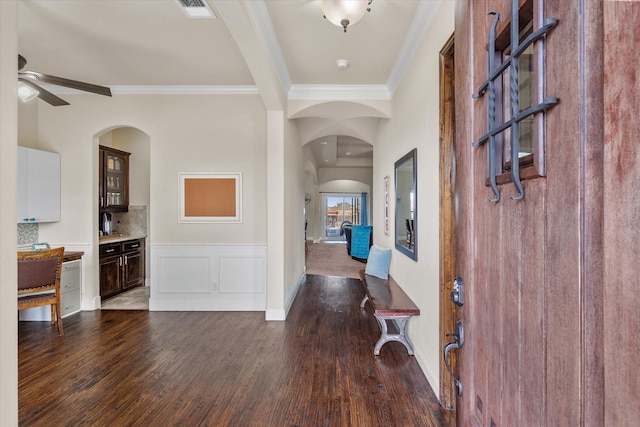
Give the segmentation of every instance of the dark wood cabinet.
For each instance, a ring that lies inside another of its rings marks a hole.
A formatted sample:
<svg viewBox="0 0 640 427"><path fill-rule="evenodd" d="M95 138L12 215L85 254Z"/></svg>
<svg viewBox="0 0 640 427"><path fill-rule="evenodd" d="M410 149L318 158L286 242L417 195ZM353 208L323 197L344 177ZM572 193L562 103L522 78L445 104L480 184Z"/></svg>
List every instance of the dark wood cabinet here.
<svg viewBox="0 0 640 427"><path fill-rule="evenodd" d="M107 298L121 292L121 268L120 264L121 260L121 255L119 255L100 258L100 291L101 299Z"/></svg>
<svg viewBox="0 0 640 427"><path fill-rule="evenodd" d="M100 212L124 212L128 211L129 199L129 161L130 153L104 146L99 146L99 206Z"/></svg>
<svg viewBox="0 0 640 427"><path fill-rule="evenodd" d="M135 287L144 285L145 273L145 250L144 245L145 239L135 239L118 242L101 244L99 249L100 255L100 291L101 301L124 291Z"/></svg>
<svg viewBox="0 0 640 427"><path fill-rule="evenodd" d="M123 276L122 285L123 289L127 289L138 286L143 286L145 277L145 263L144 240L136 240L123 243Z"/></svg>

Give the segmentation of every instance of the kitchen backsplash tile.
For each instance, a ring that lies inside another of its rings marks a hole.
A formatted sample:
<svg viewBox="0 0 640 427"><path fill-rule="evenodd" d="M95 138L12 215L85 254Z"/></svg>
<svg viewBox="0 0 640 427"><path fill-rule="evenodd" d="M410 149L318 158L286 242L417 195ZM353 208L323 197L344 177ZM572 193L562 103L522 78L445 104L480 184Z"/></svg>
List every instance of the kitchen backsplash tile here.
<svg viewBox="0 0 640 427"><path fill-rule="evenodd" d="M124 235L147 235L147 206L129 206L129 212L113 213L113 222L112 226L114 230ZM39 241L39 223L21 223L17 225L17 246L31 245Z"/></svg>
<svg viewBox="0 0 640 427"><path fill-rule="evenodd" d="M112 215L112 229L117 232L123 235L147 235L147 206L129 206L129 212L114 212Z"/></svg>
<svg viewBox="0 0 640 427"><path fill-rule="evenodd" d="M24 224L26 223L17 224L17 245L20 246L27 245L31 245L38 242L39 232L38 223L32 223Z"/></svg>

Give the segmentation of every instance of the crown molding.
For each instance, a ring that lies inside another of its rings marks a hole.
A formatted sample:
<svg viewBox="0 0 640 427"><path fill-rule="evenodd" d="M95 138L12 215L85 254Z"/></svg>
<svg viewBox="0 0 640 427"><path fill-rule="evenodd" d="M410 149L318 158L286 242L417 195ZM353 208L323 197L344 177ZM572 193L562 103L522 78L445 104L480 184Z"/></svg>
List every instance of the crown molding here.
<svg viewBox="0 0 640 427"><path fill-rule="evenodd" d="M231 94L235 95L246 94L259 94L257 87L253 85L154 85L143 85L139 86L131 85L126 86L111 86L112 93L117 94L207 94L222 95Z"/></svg>
<svg viewBox="0 0 640 427"><path fill-rule="evenodd" d="M408 30L393 67L386 84L391 94L395 91L415 53L432 23L438 9L443 0L434 0L430 1L420 1L413 20Z"/></svg>
<svg viewBox="0 0 640 427"><path fill-rule="evenodd" d="M109 87L113 95L136 95L149 94L172 95L240 95L246 94L254 95L259 93L257 87L253 85L114 85ZM59 86L47 85L42 85L43 88L55 94L91 94L88 92L82 91Z"/></svg>
<svg viewBox="0 0 640 427"><path fill-rule="evenodd" d="M288 100L325 100L342 101L382 100L387 101L391 99L391 94L386 85L292 85L288 95ZM140 95L149 94L172 95L255 95L260 93L255 85L114 85L109 87L113 95ZM90 94L87 92L60 86L41 85L47 90L55 94Z"/></svg>

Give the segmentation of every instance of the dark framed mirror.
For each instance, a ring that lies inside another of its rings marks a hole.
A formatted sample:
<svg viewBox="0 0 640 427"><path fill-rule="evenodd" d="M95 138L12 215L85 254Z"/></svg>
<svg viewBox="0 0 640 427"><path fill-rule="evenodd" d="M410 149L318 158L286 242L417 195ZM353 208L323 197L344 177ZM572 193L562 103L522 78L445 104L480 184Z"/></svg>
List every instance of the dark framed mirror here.
<svg viewBox="0 0 640 427"><path fill-rule="evenodd" d="M395 163L395 245L396 249L403 253L412 259L417 261L417 239L418 235L417 230L417 170L416 163L417 149L413 149Z"/></svg>

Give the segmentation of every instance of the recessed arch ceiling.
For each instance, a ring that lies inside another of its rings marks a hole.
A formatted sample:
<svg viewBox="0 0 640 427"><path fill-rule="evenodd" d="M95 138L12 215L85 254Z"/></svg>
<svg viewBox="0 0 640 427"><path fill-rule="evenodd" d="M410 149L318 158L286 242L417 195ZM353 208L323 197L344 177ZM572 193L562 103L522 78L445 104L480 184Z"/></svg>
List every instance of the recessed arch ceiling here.
<svg viewBox="0 0 640 427"><path fill-rule="evenodd" d="M372 101L305 101L299 102L289 101L288 106L289 118L294 119L308 117L320 117L335 120L343 120L347 118L372 117L385 118L390 118L390 101L380 100Z"/></svg>
<svg viewBox="0 0 640 427"><path fill-rule="evenodd" d="M373 117L368 117L349 119L338 121L324 118L314 117L297 119L298 129L302 145L319 138L332 135L344 135L359 139L370 144L375 140L375 134L378 123L380 119Z"/></svg>
<svg viewBox="0 0 640 427"><path fill-rule="evenodd" d="M315 158L318 168L339 167L372 167L373 155L373 149L372 145L360 139L354 137L342 135L327 135L306 143Z"/></svg>

